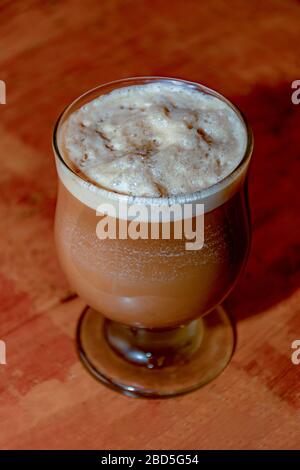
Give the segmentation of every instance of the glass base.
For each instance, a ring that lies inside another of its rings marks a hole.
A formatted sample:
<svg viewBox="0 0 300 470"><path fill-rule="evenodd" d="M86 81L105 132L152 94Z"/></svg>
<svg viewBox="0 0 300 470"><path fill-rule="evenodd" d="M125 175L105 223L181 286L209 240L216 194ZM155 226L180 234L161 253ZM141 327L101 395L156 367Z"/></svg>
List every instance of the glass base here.
<svg viewBox="0 0 300 470"><path fill-rule="evenodd" d="M221 373L228 363L232 355L234 347L234 332L230 320L223 308L219 306L207 315L180 327L161 330L153 330L131 327L107 320L98 312L88 307L84 311L80 319L77 330L77 344L80 357L83 363L94 377L108 386L122 393L133 397L160 398L174 396L192 391L208 383Z"/></svg>

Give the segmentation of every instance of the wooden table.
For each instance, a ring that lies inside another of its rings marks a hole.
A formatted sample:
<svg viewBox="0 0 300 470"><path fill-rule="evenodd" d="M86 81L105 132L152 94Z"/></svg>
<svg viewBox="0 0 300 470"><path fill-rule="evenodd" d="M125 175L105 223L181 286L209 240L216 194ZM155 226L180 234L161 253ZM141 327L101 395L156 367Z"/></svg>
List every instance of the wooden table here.
<svg viewBox="0 0 300 470"><path fill-rule="evenodd" d="M13 1L2 0L0 7L0 79L7 83L7 105L0 105L0 214L1 233L0 256L0 337L7 345L7 365L0 365L0 448L5 449L110 449L234 449L299 448L300 367L291 363L291 342L300 337L300 282L299 156L300 107L291 103L291 81L300 78L299 49L300 3L292 0L172 1L161 0ZM191 79L217 89L238 104L248 117L254 130L256 144L250 180L250 198L252 209L254 234L252 251L246 272L227 304L237 323L238 340L236 352L229 366L215 381L197 392L174 399L159 401L135 400L117 394L94 381L78 361L74 346L74 329L84 303L73 296L58 265L53 239L53 221L56 193L56 177L51 146L51 133L54 121L63 107L82 92L109 80L136 75L163 75Z"/></svg>

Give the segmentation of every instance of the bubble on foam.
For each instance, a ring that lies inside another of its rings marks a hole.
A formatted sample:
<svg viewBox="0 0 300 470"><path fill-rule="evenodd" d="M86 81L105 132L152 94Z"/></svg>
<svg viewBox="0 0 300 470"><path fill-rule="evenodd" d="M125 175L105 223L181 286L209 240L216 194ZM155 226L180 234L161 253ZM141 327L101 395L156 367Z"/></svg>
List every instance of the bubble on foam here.
<svg viewBox="0 0 300 470"><path fill-rule="evenodd" d="M122 194L155 198L195 192L211 186L226 177L238 164L244 155L247 137L245 128L240 118L230 106L219 98L198 91L190 87L172 83L158 82L149 84L132 86L115 90L88 103L72 114L64 124L62 136L66 157L83 177L100 187Z"/></svg>

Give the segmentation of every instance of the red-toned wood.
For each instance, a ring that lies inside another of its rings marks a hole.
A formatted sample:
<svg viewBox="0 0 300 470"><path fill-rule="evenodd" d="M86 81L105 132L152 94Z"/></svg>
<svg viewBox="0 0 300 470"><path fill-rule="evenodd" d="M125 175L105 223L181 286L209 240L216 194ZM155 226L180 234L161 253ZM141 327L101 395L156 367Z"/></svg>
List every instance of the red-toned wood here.
<svg viewBox="0 0 300 470"><path fill-rule="evenodd" d="M114 0L60 1L24 0L0 3L0 79L7 83L7 105L0 105L0 227L0 338L7 344L7 365L0 365L0 449L39 449L98 449L102 448L131 449L299 448L300 367L290 361L292 340L300 338L300 295L299 152L300 107L291 103L291 81L300 78L299 47L300 3L292 0L213 1L205 2L186 0ZM80 299L69 299L71 292L58 265L53 240L53 220L56 192L56 177L51 147L51 132L55 119L66 104L84 91L109 80L135 75L166 75L195 80L217 89L238 104L249 118L255 137L255 151L250 178L250 195L254 231L252 251L246 272L227 304L237 322L238 342L233 360L219 378L199 391L186 396L164 401L133 400L119 395L95 382L79 363L74 347L74 329L83 304Z"/></svg>

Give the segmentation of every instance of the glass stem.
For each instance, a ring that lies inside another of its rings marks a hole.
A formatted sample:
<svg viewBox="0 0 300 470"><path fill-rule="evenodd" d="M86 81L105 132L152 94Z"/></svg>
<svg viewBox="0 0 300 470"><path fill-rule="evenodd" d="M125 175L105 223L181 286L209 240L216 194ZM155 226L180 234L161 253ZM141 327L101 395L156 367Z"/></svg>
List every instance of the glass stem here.
<svg viewBox="0 0 300 470"><path fill-rule="evenodd" d="M201 343L203 332L202 319L196 319L189 323L175 328L161 329L148 329L129 326L108 320L105 321L104 328L105 337L110 346L116 353L129 362L149 368L160 368L170 366L173 364L185 363L198 349Z"/></svg>

